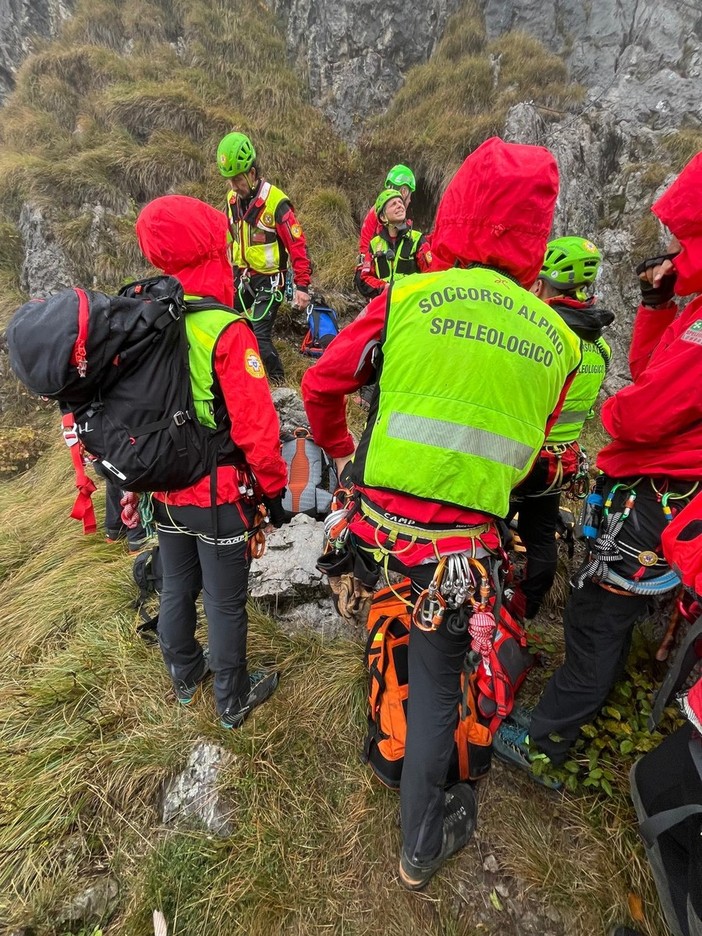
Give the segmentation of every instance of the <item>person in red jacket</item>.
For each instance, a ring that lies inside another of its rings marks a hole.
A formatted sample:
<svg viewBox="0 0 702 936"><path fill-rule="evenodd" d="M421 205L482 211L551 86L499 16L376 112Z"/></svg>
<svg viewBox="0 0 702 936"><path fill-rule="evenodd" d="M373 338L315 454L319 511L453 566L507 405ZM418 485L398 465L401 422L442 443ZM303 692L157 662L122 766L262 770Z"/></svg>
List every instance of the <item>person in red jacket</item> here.
<svg viewBox="0 0 702 936"><path fill-rule="evenodd" d="M399 164L392 167L387 174L384 185L385 190L391 188L399 191L404 202L405 208L407 210L416 187L416 182L414 174L407 166ZM375 205L369 208L362 224L359 240L359 263L361 265L370 252L370 241L382 231L383 223L379 220ZM408 218L407 223L410 228L413 223Z"/></svg>
<svg viewBox="0 0 702 936"><path fill-rule="evenodd" d="M589 541L590 556L576 578L564 615L566 654L564 663L554 674L532 714L530 724L502 726L496 748L517 765L529 770L535 757L547 756L554 765L562 763L584 724L596 716L624 667L635 622L645 615L651 597L667 593L680 584L661 551L660 537L668 522L687 503L702 482L702 397L698 391L702 374L702 295L695 298L680 313L672 295L688 296L702 291L702 152L691 161L651 210L674 234L666 255L645 261L637 267L643 299L637 313L629 358L633 383L608 399L602 409L602 423L613 440L601 450L596 463L602 472L590 504L602 511L598 535Z"/></svg>
<svg viewBox="0 0 702 936"><path fill-rule="evenodd" d="M229 183L226 206L236 293L235 306L237 311L246 314L256 335L268 377L274 383L283 383L284 369L272 339L273 327L284 293L287 268L291 267L295 286L293 302L295 308L305 310L310 302L310 283L312 268L305 235L289 198L283 191L263 178L257 161L255 148L247 135L232 131L221 140L217 152L217 162L220 173Z"/></svg>
<svg viewBox="0 0 702 936"><path fill-rule="evenodd" d="M406 276L370 303L336 338L302 380L302 394L313 437L335 461L340 476L353 482L356 491L346 518L351 550L348 559L361 586L371 587L378 562L411 578L417 609L425 609L426 588L436 579L440 590L445 568L483 568L481 585L488 589L486 567L495 570L500 546L497 518L506 515L511 487L526 474L558 412L581 355L577 338L554 312L527 291L540 271L558 189L556 159L543 147L508 144L494 137L470 155L449 184L437 212L431 272ZM402 837L400 880L409 890L423 888L444 861L468 841L475 825L476 803L470 786L462 782L444 790L454 743L461 675L470 641L471 609L462 596L447 605L445 616L427 621L413 614L408 653L409 696L405 753L400 789ZM366 427L357 450L346 423L345 397L373 379L379 373ZM353 603L331 579L344 579L327 565L339 608ZM528 396L513 389L529 385Z"/></svg>
<svg viewBox="0 0 702 936"><path fill-rule="evenodd" d="M287 470L279 450L279 425L255 338L245 319L224 310L203 310L185 315L195 413L203 421L209 417L229 425L232 447L226 462L187 489L154 494L154 509L163 573L158 632L161 649L178 701L186 706L210 671L214 674L214 694L222 728L239 727L252 709L270 696L278 684L278 673L247 669L247 621L246 602L252 537L256 533L257 491L262 494L273 524L279 527L284 518L281 496L287 481ZM135 224L139 245L149 263L180 281L188 299L206 299L232 306L233 286L227 246L227 219L223 213L196 199L176 194L155 199L142 210ZM201 590L207 619L209 647L204 649L196 639L196 600Z"/></svg>
<svg viewBox="0 0 702 936"><path fill-rule="evenodd" d="M408 226L406 216L406 207L400 191L390 188L382 191L376 200L375 211L381 226L380 231L370 240L369 253L356 270L355 284L361 295L369 299L381 294L390 284L411 273L425 272L431 264L431 254L426 237L420 232Z"/></svg>

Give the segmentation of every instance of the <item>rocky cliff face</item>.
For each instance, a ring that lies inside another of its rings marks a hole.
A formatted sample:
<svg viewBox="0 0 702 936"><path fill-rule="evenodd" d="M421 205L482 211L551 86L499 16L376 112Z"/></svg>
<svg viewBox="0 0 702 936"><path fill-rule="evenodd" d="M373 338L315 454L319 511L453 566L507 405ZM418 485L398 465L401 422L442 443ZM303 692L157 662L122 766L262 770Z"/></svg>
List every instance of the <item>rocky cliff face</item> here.
<svg viewBox="0 0 702 936"><path fill-rule="evenodd" d="M370 0L347 0L340 2L325 0L265 0L285 24L287 43L300 68L307 73L313 102L323 108L343 137L352 140L357 134L364 119L385 109L411 66L426 61L443 33L447 19L461 4L461 0L428 0L414 8L398 2L375 3Z"/></svg>
<svg viewBox="0 0 702 936"><path fill-rule="evenodd" d="M37 37L48 38L56 34L61 23L70 13L73 7L73 0L0 0L0 103L13 88L16 69L32 47L33 42Z"/></svg>
<svg viewBox="0 0 702 936"><path fill-rule="evenodd" d="M702 78L702 6L698 0L610 0L588 3L581 0L482 0L488 35L495 36L513 28L532 33L569 63L573 79L587 86L603 107L609 107L622 122L635 128L642 123L655 129L673 129L688 121L698 126L702 120L700 91Z"/></svg>
<svg viewBox="0 0 702 936"><path fill-rule="evenodd" d="M611 393L628 381L627 353L638 292L633 267L640 259L666 244L667 234L648 212L651 203L672 180L669 153L680 127L702 128L702 5L675 0L614 0L608 3L585 4L572 0L507 0L486 0L484 8L488 32L493 36L513 27L528 31L565 56L573 77L589 88L586 100L579 111L546 128L537 106L528 103L513 108L507 121L506 136L510 139L547 145L557 155L561 176L561 190L555 224L556 235L579 233L592 238L603 250L605 258L598 294L618 316L611 333L616 354L606 386Z"/></svg>

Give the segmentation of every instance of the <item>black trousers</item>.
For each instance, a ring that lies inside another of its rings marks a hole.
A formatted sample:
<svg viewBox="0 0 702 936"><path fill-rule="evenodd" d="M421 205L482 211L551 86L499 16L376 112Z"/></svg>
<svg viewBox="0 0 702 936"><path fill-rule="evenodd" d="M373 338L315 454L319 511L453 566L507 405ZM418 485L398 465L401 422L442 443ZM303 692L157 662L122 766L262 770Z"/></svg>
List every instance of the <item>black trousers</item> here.
<svg viewBox="0 0 702 936"><path fill-rule="evenodd" d="M250 316L250 324L257 339L262 360L269 380L276 382L282 382L284 378L284 369L280 358L272 340L273 327L282 299L282 291L275 285L279 278L278 273L273 277L261 274L254 274L249 278L248 285L240 288L235 282L236 293L234 307L236 311Z"/></svg>
<svg viewBox="0 0 702 936"><path fill-rule="evenodd" d="M212 544L213 520L211 509L192 506L166 507L159 501L153 500L163 574L158 630L159 641L164 661L173 680L189 683L200 671L203 649L195 637L196 621L196 601L201 591L207 620L210 666L214 674L214 693L218 712L222 714L249 692L246 651L248 621L246 607L249 567L247 542L227 543L227 539L238 538L253 525L255 507L244 503L220 505L218 511L217 545Z"/></svg>
<svg viewBox="0 0 702 936"><path fill-rule="evenodd" d="M699 936L702 932L702 813L692 815L660 834L653 845L646 848L666 921L675 936ZM659 746L639 760L631 771L632 798L640 821L665 811L685 806L702 804L702 777L693 759L691 745L702 758L702 739L689 725L685 725L663 741Z"/></svg>
<svg viewBox="0 0 702 936"><path fill-rule="evenodd" d="M581 727L595 716L605 702L615 682L622 676L635 623L646 614L650 597L614 594L587 580L581 588L574 588L564 610L565 660L549 681L532 715L530 734L531 741L556 764L562 763L579 735ZM634 510L625 522L619 540L625 548L624 559L611 565L614 571L629 578L641 568L636 557L642 551L654 551L659 547L661 534L667 521L648 477L636 483L637 497ZM660 575L668 569L664 566L647 571L646 576ZM605 497L617 481L607 477L604 488ZM613 506L617 507L626 494L619 492ZM557 734L561 740L553 740L550 734ZM689 486L676 485L682 491Z"/></svg>
<svg viewBox="0 0 702 936"><path fill-rule="evenodd" d="M445 783L454 747L454 735L458 718L458 705L461 695L460 678L470 641L469 634L451 635L445 620L435 632L425 633L413 625L410 631L408 654L408 694L406 747L400 787L401 819L404 853L420 865L438 856L442 846ZM391 556L388 567L410 577L416 595L429 584L436 569L435 564L407 568Z"/></svg>
<svg viewBox="0 0 702 936"><path fill-rule="evenodd" d="M526 551L527 560L525 577L518 585L525 597L525 618L532 618L538 613L543 599L552 586L555 578L558 564L558 552L556 534L560 503L560 489L552 493L538 497L526 497L517 503L510 503L509 522L518 510L518 532Z"/></svg>

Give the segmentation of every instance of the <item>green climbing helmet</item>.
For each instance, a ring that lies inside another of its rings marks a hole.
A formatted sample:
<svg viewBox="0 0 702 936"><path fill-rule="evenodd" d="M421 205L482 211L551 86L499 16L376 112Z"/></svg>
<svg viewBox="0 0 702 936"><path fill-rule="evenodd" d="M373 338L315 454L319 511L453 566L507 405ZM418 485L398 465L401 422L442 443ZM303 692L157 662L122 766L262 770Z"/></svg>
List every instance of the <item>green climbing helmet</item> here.
<svg viewBox="0 0 702 936"><path fill-rule="evenodd" d="M226 178L231 178L248 171L254 163L256 156L256 151L248 136L239 132L233 132L226 135L219 144L217 152L217 161L220 174Z"/></svg>
<svg viewBox="0 0 702 936"><path fill-rule="evenodd" d="M413 172L405 165L399 164L394 166L389 170L384 184L388 188L398 189L405 185L412 193L416 188L416 181Z"/></svg>
<svg viewBox="0 0 702 936"><path fill-rule="evenodd" d="M546 253L539 276L560 291L574 291L586 295L585 288L594 283L600 267L602 256L595 244L588 240L580 237L563 237L550 241L547 245Z"/></svg>
<svg viewBox="0 0 702 936"><path fill-rule="evenodd" d="M380 193L377 198L374 206L376 214L379 219L383 210L388 202L395 198L402 200L402 196L400 192L393 188L385 188Z"/></svg>

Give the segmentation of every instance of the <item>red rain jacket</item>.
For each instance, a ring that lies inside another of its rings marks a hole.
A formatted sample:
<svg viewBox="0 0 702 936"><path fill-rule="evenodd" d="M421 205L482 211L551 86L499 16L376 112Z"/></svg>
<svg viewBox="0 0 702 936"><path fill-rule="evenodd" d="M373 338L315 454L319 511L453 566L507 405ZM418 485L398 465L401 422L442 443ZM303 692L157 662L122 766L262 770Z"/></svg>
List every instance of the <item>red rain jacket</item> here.
<svg viewBox="0 0 702 936"><path fill-rule="evenodd" d="M605 403L602 410L602 423L614 440L602 450L597 460L598 467L614 478L638 475L667 476L683 479L702 480L702 310L702 297L697 297L680 314L674 301L657 310L640 306L636 317L629 359L633 384L622 389ZM651 209L681 242L681 253L672 261L677 273L675 292L683 297L702 290L702 154L698 154Z"/></svg>
<svg viewBox="0 0 702 936"><path fill-rule="evenodd" d="M212 298L227 305L233 304L232 272L228 257L226 215L205 203L187 196L169 195L154 200L143 209L135 224L140 247L148 261L165 273L178 278L187 295ZM256 339L247 322L236 319L221 334L214 351L214 369L231 422L231 436L236 445L243 451L263 493L272 496L278 495L287 483L287 468L280 455L278 420L262 365L257 368L251 365L252 359L260 360ZM191 487L175 492L168 492L168 502L177 505L211 506L209 474ZM217 503L233 503L241 498L236 470L229 465L218 468Z"/></svg>
<svg viewBox="0 0 702 936"><path fill-rule="evenodd" d="M493 137L469 156L451 181L440 204L432 240L432 251L438 249L447 269L456 260L498 266L527 286L534 282L541 268L558 189L557 165L552 155L545 148L504 143ZM315 440L332 458L343 458L354 451L354 441L346 424L345 397L365 384L372 377L372 354L380 343L386 319L386 294L373 299L359 316L338 335L315 366L307 370L302 381L303 400ZM370 499L383 511L421 523L452 526L485 523L483 514L402 494L375 490L368 492ZM432 555L432 547L415 547L401 556L406 565L413 565ZM352 523L352 531L366 541L373 542L373 530L360 518ZM457 538L448 536L440 545L443 552L462 547ZM551 420L556 419L567 389L567 384ZM526 220L521 220L522 204L528 209Z"/></svg>

